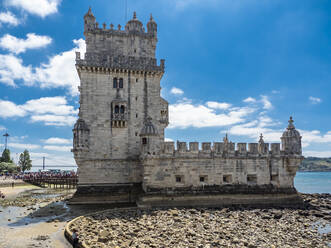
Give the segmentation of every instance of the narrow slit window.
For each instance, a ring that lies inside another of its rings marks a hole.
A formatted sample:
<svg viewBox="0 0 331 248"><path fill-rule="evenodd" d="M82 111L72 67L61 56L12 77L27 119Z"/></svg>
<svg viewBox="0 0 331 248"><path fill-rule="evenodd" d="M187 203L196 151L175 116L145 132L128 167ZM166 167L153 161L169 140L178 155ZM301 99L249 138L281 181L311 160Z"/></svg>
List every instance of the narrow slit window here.
<svg viewBox="0 0 331 248"><path fill-rule="evenodd" d="M147 138L142 138L142 144L145 145L147 144Z"/></svg>
<svg viewBox="0 0 331 248"><path fill-rule="evenodd" d="M119 113L119 106L117 104L115 107L115 113Z"/></svg>
<svg viewBox="0 0 331 248"><path fill-rule="evenodd" d="M117 78L114 78L113 81L113 88L117 88L117 83L118 85Z"/></svg>
<svg viewBox="0 0 331 248"><path fill-rule="evenodd" d="M120 78L119 81L119 88L123 88L123 78Z"/></svg>

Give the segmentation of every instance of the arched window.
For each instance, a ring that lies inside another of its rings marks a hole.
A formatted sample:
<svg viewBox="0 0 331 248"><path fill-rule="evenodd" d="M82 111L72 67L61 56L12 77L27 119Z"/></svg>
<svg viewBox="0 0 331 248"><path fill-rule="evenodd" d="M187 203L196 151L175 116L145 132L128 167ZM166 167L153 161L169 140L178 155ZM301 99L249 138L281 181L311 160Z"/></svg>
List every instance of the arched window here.
<svg viewBox="0 0 331 248"><path fill-rule="evenodd" d="M120 108L120 113L124 113L125 112L125 108L122 104Z"/></svg>
<svg viewBox="0 0 331 248"><path fill-rule="evenodd" d="M115 113L119 113L119 106L117 104L115 107Z"/></svg>
<svg viewBox="0 0 331 248"><path fill-rule="evenodd" d="M113 88L117 88L117 78L114 78L113 81Z"/></svg>
<svg viewBox="0 0 331 248"><path fill-rule="evenodd" d="M119 88L123 88L123 78L120 78L119 81Z"/></svg>
<svg viewBox="0 0 331 248"><path fill-rule="evenodd" d="M145 145L147 144L147 138L143 137L145 138L142 138L142 144Z"/></svg>

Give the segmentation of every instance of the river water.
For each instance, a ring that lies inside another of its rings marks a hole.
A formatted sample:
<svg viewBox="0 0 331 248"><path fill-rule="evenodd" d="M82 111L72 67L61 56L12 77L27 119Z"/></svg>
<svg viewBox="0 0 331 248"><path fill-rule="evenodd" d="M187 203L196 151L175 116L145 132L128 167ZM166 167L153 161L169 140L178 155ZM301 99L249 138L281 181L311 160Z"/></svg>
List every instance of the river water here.
<svg viewBox="0 0 331 248"><path fill-rule="evenodd" d="M331 193L331 172L298 172L295 177L294 182L294 184L297 190L302 193Z"/></svg>

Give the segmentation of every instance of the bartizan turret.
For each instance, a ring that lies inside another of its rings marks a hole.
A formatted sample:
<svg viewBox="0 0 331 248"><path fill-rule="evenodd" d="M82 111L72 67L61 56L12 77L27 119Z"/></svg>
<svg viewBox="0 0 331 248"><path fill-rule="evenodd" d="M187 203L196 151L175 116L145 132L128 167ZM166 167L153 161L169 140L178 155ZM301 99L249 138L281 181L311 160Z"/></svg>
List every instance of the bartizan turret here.
<svg viewBox="0 0 331 248"><path fill-rule="evenodd" d="M152 122L152 118L148 117L145 121L144 125L140 133L141 141L141 154L142 158L148 157L151 155L155 155L159 154L160 150L160 138L157 129L153 124Z"/></svg>
<svg viewBox="0 0 331 248"><path fill-rule="evenodd" d="M90 7L88 11L85 15L84 18L84 33L85 33L90 30L93 30L95 27L96 18L94 16Z"/></svg>
<svg viewBox="0 0 331 248"><path fill-rule="evenodd" d="M291 115L289 122L288 120L288 124L289 123L287 128L284 132L281 138L282 144L282 151L286 153L287 154L300 155L301 157L302 153L301 136L299 132L299 131L296 130L294 125L293 122L294 122Z"/></svg>

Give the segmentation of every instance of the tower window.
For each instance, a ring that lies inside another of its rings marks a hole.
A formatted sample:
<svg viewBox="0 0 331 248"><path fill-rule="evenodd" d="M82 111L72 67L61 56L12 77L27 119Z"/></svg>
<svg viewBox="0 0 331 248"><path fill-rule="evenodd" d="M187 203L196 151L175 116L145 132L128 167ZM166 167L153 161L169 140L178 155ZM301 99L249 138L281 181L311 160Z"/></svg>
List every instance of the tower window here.
<svg viewBox="0 0 331 248"><path fill-rule="evenodd" d="M178 183L182 182L182 176L176 176L176 182Z"/></svg>
<svg viewBox="0 0 331 248"><path fill-rule="evenodd" d="M124 113L125 112L125 108L122 104L120 108L120 113Z"/></svg>
<svg viewBox="0 0 331 248"><path fill-rule="evenodd" d="M138 97L135 97L136 102L138 99Z"/></svg>
<svg viewBox="0 0 331 248"><path fill-rule="evenodd" d="M113 88L117 88L118 82L117 83L117 78L114 78L113 81Z"/></svg>
<svg viewBox="0 0 331 248"><path fill-rule="evenodd" d="M145 145L147 144L147 138L142 138L142 144Z"/></svg>
<svg viewBox="0 0 331 248"><path fill-rule="evenodd" d="M119 113L119 106L117 104L115 107L115 113Z"/></svg>
<svg viewBox="0 0 331 248"><path fill-rule="evenodd" d="M232 181L232 175L224 175L223 178L223 182L226 183L231 183Z"/></svg>
<svg viewBox="0 0 331 248"><path fill-rule="evenodd" d="M119 88L123 88L123 78L120 78L119 81Z"/></svg>
<svg viewBox="0 0 331 248"><path fill-rule="evenodd" d="M138 114L136 112L136 118L138 118Z"/></svg>
<svg viewBox="0 0 331 248"><path fill-rule="evenodd" d="M136 82L138 82L138 78L136 78Z"/></svg>
<svg viewBox="0 0 331 248"><path fill-rule="evenodd" d="M200 182L206 182L207 181L207 177L205 176L200 176L199 179Z"/></svg>

